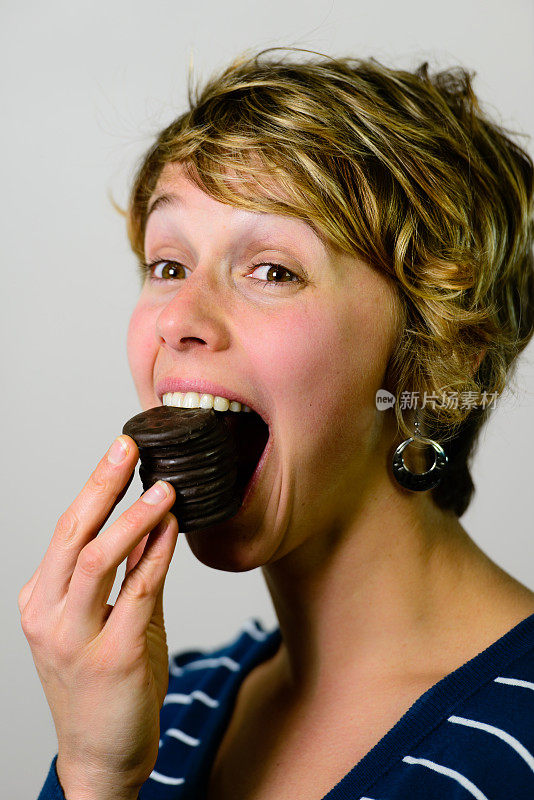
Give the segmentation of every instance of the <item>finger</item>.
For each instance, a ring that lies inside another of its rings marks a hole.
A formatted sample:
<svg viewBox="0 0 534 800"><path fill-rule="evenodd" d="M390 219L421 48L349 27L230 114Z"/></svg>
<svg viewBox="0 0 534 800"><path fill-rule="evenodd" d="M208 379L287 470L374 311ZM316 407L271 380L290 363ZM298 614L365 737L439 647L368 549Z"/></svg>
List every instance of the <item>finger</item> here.
<svg viewBox="0 0 534 800"><path fill-rule="evenodd" d="M148 625L155 614L163 616L163 586L176 545L178 534L178 524L173 514L168 514L157 529L150 534L142 557L136 566L125 578L113 609L106 625L106 635L119 642L127 640L145 642Z"/></svg>
<svg viewBox="0 0 534 800"><path fill-rule="evenodd" d="M19 610L21 614L26 606L32 594L35 585L39 577L41 570L41 564L39 564L31 577L27 582L22 588L19 593L18 598L18 602Z"/></svg>
<svg viewBox="0 0 534 800"><path fill-rule="evenodd" d="M171 485L163 481L159 481L146 492L110 526L82 550L71 579L63 613L64 622L73 637L84 639L92 638L100 632L105 621L104 617L108 598L114 583L117 568L147 534L154 529L173 505L176 493Z"/></svg>
<svg viewBox="0 0 534 800"><path fill-rule="evenodd" d="M125 576L134 568L142 556L145 547L148 540L149 534L147 534L128 556L126 563Z"/></svg>
<svg viewBox="0 0 534 800"><path fill-rule="evenodd" d="M164 586L165 580L159 590L156 597L154 608L151 618L151 622L152 621L162 624L164 619L164 609L163 602Z"/></svg>
<svg viewBox="0 0 534 800"><path fill-rule="evenodd" d="M126 491L133 477L133 471L138 458L138 450L134 440L122 434L113 444L94 470L81 492L60 518L42 562L41 574L35 590L37 602L56 603L65 597L79 555L84 546L95 537ZM123 456L121 461L121 446Z"/></svg>

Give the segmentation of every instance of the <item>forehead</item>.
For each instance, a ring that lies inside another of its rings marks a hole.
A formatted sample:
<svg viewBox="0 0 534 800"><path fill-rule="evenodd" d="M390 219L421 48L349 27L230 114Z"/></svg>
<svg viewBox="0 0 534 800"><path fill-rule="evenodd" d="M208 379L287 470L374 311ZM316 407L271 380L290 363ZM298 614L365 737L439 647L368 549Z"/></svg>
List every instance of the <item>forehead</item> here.
<svg viewBox="0 0 534 800"><path fill-rule="evenodd" d="M201 219L208 226L219 222L241 232L252 231L256 234L274 232L278 236L292 241L296 239L320 250L325 254L333 249L310 223L299 217L248 208L246 201L244 206L223 202L210 195L196 184L190 177L182 164L167 164L162 171L149 201L146 228L147 238L154 232L169 229L174 224L187 219ZM290 198L284 194L281 187L273 185L273 192L269 193L252 178L247 183L247 196L260 202L263 197L290 202ZM236 183L243 182L243 178L236 178Z"/></svg>

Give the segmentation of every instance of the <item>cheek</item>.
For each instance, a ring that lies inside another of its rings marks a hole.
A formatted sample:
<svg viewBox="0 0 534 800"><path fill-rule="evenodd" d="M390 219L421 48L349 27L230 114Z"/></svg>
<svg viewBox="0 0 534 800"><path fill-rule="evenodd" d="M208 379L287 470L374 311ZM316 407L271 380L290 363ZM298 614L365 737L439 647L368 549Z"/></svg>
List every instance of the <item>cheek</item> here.
<svg viewBox="0 0 534 800"><path fill-rule="evenodd" d="M267 385L283 414L293 420L297 419L300 430L305 426L315 426L318 420L336 405L339 392L339 381L347 378L346 371L340 375L347 361L339 354L345 351L348 345L343 333L343 327L334 315L316 310L312 313L304 311L281 316L259 339L256 353L258 370L264 377Z"/></svg>
<svg viewBox="0 0 534 800"><path fill-rule="evenodd" d="M155 334L155 326L156 312L140 302L133 311L128 328L127 339L127 351L130 368L137 391L142 402L148 393L152 394L153 367L157 352L158 345Z"/></svg>
<svg viewBox="0 0 534 800"><path fill-rule="evenodd" d="M334 306L284 315L259 339L256 352L258 372L264 376L280 413L289 425L301 435L307 435L314 439L326 428L335 436L351 427L361 431L367 427L373 419L376 390L381 387L387 356L383 333L377 332L377 311L369 307L344 306L339 302Z"/></svg>

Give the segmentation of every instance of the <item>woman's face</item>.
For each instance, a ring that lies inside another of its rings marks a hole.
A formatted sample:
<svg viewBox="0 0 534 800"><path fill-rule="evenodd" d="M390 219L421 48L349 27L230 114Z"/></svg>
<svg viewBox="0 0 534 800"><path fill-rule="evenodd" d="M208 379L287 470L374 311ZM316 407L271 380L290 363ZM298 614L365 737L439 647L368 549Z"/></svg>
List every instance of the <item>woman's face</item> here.
<svg viewBox="0 0 534 800"><path fill-rule="evenodd" d="M170 196L151 212L146 227L145 261L159 264L150 270L129 324L127 355L143 409L162 404L163 392L193 390L242 400L269 421L270 439L257 481L244 506L232 520L186 536L196 557L211 566L236 572L274 561L311 537L338 534L357 512L375 480L386 476L386 450L393 438L389 428L392 412L376 411L375 392L384 385L386 366L399 333L396 320L394 290L386 278L360 260L328 249L309 225L298 219L250 211L217 202L188 180L178 164L165 167L152 198Z"/></svg>

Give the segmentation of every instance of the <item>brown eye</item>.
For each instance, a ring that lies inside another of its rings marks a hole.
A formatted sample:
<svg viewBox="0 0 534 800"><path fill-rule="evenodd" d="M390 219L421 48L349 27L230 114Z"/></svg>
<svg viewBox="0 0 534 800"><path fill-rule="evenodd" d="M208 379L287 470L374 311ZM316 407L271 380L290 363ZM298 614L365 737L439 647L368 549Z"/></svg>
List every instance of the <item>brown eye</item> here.
<svg viewBox="0 0 534 800"><path fill-rule="evenodd" d="M267 272L267 280L271 280L275 282L284 282L288 280L291 281L292 279L292 274L286 269L277 265L272 265Z"/></svg>
<svg viewBox="0 0 534 800"><path fill-rule="evenodd" d="M162 261L156 266L155 273L161 273L157 276L163 279L172 279L179 278L183 277L183 266L175 262L169 261Z"/></svg>
<svg viewBox="0 0 534 800"><path fill-rule="evenodd" d="M183 265L173 261L159 260L146 265L149 274L153 280L164 280L183 279L185 276L185 269Z"/></svg>
<svg viewBox="0 0 534 800"><path fill-rule="evenodd" d="M278 285L285 283L291 283L300 282L300 278L282 265L270 263L256 265L250 276L259 283ZM263 273L266 277L261 277L263 269L267 271Z"/></svg>

